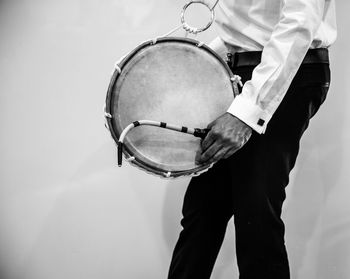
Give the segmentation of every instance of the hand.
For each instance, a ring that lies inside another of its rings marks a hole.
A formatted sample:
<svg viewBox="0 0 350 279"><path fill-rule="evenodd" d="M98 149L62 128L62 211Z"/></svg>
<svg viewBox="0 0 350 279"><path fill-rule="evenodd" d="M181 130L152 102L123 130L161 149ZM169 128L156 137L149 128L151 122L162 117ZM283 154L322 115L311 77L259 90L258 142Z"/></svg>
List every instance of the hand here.
<svg viewBox="0 0 350 279"><path fill-rule="evenodd" d="M201 152L197 153L196 162L199 163L212 163L229 157L243 146L249 139L252 133L251 127L246 124L239 119L227 112L208 125L208 127L210 130L205 138L202 142L201 147Z"/></svg>

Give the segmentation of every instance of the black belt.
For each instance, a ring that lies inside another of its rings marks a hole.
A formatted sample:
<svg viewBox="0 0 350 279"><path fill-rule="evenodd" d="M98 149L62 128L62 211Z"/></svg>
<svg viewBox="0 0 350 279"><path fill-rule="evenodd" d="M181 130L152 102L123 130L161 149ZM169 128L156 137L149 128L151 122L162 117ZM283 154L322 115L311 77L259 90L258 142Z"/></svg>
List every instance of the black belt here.
<svg viewBox="0 0 350 279"><path fill-rule="evenodd" d="M248 52L238 52L234 54L229 53L227 54L228 58L228 65L233 68L235 67L250 66L257 66L261 61L261 57L262 51L250 51ZM320 48L316 49L309 49L302 62L302 64L306 64L323 63L329 64L329 58L328 49L324 48Z"/></svg>

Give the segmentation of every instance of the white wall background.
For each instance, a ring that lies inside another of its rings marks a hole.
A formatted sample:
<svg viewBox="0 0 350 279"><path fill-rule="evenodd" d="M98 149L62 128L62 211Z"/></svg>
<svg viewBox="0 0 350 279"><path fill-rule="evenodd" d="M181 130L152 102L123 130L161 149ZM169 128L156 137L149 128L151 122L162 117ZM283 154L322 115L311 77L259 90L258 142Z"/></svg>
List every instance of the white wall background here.
<svg viewBox="0 0 350 279"><path fill-rule="evenodd" d="M131 167L117 168L114 145L103 125L102 109L111 71L116 60L144 40L164 33L178 25L178 14L184 2L172 0L60 0L0 0L0 121L1 125L0 150L0 279L108 279L115 278L138 279L161 279L166 277L170 256L179 231L180 211L187 180L166 181L145 174ZM298 164L293 172L284 214L287 225L287 240L294 279L350 279L350 131L349 38L348 34L350 5L348 1L338 1L339 39L332 49L333 83L326 103L313 121L303 140ZM235 264L233 228L231 223L212 278L217 279L238 278ZM215 35L212 29L202 39L207 41Z"/></svg>

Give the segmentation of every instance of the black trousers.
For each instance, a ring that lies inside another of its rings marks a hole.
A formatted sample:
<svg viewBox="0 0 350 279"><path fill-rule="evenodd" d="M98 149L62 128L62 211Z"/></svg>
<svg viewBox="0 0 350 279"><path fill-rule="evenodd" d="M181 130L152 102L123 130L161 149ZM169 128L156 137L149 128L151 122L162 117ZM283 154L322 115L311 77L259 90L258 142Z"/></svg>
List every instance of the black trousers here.
<svg viewBox="0 0 350 279"><path fill-rule="evenodd" d="M261 135L254 133L246 145L229 158L219 161L212 169L198 177L193 178L188 187L184 198L183 209L182 230L173 253L168 279L209 279L224 237L228 221L234 215L236 238L236 255L241 279L285 279L290 278L288 260L284 240L285 225L281 219L282 204L285 199L285 189L289 180L289 174L295 164L299 148L299 143L303 133L309 125L309 121L326 98L330 80L330 72L328 63L317 63L313 64L303 64L296 75L286 95L269 123L265 134ZM244 81L251 79L253 68L246 66L232 69L234 73L240 75Z"/></svg>

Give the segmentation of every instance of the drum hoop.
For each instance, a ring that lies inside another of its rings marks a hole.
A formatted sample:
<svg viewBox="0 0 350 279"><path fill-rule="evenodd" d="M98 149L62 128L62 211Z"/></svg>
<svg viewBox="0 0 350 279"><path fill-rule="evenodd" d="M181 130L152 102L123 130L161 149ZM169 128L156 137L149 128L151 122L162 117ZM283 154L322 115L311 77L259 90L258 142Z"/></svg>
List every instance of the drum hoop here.
<svg viewBox="0 0 350 279"><path fill-rule="evenodd" d="M112 116L112 117L106 117L108 127L112 137L117 144L120 136L120 132L117 133L117 129L115 129L115 125L113 122L112 110L113 89L116 84L116 82L126 64L138 53L143 49L149 46L161 43L172 42L187 43L204 49L215 57L225 68L231 80L234 78L234 75L229 67L223 59L214 51L206 45L194 39L177 37L162 37L155 40L146 41L137 47L126 56L118 65L119 69L115 69L112 75L107 91L105 110L105 115ZM130 163L149 173L166 178L174 178L182 176L193 176L210 168L212 165L204 165L183 171L167 171L161 170L138 159L133 157L132 153L125 144L123 151L125 157ZM232 93L234 96L234 89Z"/></svg>

